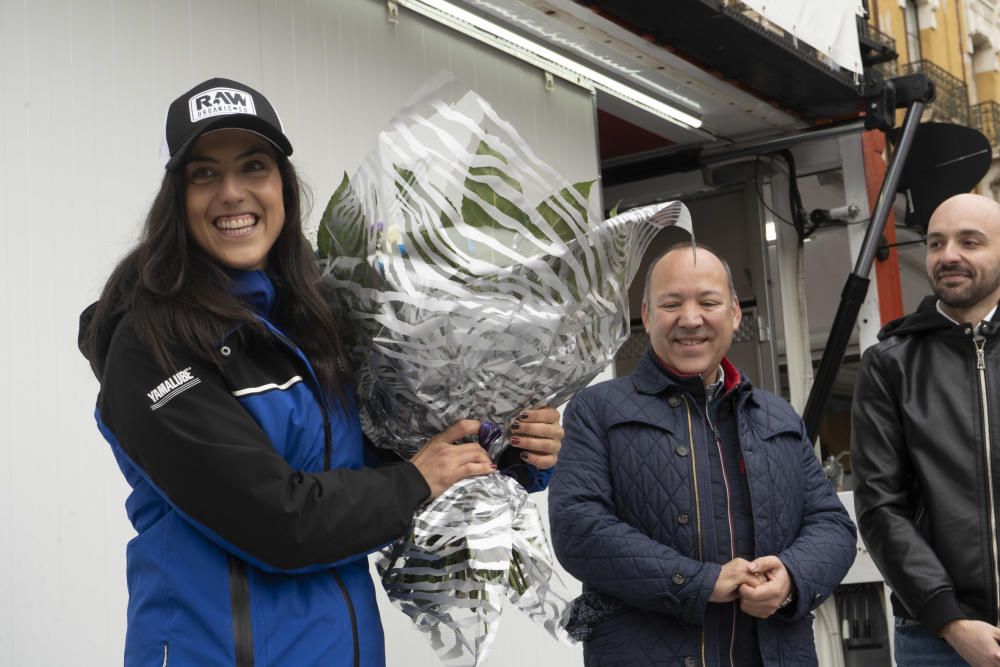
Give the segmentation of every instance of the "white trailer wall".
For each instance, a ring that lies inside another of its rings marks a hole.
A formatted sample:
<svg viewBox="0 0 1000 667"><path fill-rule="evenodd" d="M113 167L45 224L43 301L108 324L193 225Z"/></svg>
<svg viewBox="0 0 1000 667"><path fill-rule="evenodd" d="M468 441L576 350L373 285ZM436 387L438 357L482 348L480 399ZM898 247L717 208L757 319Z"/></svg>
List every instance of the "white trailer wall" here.
<svg viewBox="0 0 1000 667"><path fill-rule="evenodd" d="M398 25L386 21L386 3L376 0L0 0L0 313L0 365L0 666L109 665L121 663L125 614L124 548L133 534L122 505L128 490L91 416L98 385L76 348L77 314L94 299L116 261L131 244L162 175L158 154L165 107L173 97L211 75L235 78L263 90L278 107L296 150L293 159L316 197L308 228L314 234L320 213L344 171L352 173L392 114L434 74L447 69L490 101L540 155L572 182L598 176L592 95L558 81L553 91L545 91L541 72L403 11ZM490 665L580 665L580 650L557 645L516 611L508 609ZM400 612L383 604L390 666L436 665L436 659Z"/></svg>

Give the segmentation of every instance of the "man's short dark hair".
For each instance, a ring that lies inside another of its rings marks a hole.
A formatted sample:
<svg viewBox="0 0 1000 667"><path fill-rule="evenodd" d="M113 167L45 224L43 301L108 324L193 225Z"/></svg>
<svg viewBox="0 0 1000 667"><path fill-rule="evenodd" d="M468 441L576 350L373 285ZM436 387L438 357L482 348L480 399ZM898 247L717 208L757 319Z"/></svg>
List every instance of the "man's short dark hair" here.
<svg viewBox="0 0 1000 667"><path fill-rule="evenodd" d="M734 306L738 303L737 293L736 292L731 269L727 261L712 248L706 244L696 241L692 242L682 241L673 244L658 254L648 266L643 287L643 296L642 303L649 306L650 283L653 270L662 258L673 251L677 250L690 248L694 252L695 248L703 250L715 256L721 263L725 269L731 301Z"/></svg>

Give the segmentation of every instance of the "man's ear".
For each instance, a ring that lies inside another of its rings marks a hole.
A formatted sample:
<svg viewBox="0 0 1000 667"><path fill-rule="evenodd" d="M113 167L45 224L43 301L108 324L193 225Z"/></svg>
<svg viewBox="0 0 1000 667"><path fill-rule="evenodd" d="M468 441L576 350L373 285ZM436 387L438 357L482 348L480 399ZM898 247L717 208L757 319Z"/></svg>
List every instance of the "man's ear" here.
<svg viewBox="0 0 1000 667"><path fill-rule="evenodd" d="M641 315L644 328L647 334L649 333L648 310L646 303L644 299L641 306Z"/></svg>
<svg viewBox="0 0 1000 667"><path fill-rule="evenodd" d="M732 306L733 310L733 315L734 321L733 327L734 331L738 329L742 318L742 314L740 306L739 301L731 297L733 304Z"/></svg>

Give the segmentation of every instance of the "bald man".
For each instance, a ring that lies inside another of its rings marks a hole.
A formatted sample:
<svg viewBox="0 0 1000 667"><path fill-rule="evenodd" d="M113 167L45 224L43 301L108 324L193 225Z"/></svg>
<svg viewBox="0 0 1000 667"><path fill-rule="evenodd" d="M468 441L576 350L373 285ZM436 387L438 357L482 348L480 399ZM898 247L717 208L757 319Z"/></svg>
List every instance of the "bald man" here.
<svg viewBox="0 0 1000 667"><path fill-rule="evenodd" d="M853 400L852 465L856 480L855 501L860 530L868 549L893 592L892 600L895 617L895 656L899 666L1000 665L1000 570L998 566L998 518L1000 499L1000 320L995 316L1000 295L1000 205L984 196L964 194L945 200L932 215L927 230L926 272L934 296L927 296L915 312L886 326L879 334L880 342L865 352Z"/></svg>
<svg viewBox="0 0 1000 667"><path fill-rule="evenodd" d="M853 561L856 548L855 528L822 471L799 417L783 399L758 389L725 358L742 315L727 264L709 249L686 244L670 249L652 263L646 279L642 316L651 345L633 374L580 391L566 410L563 449L550 487L549 510L554 551L565 568L583 582L585 592L574 602L569 632L583 641L587 667L700 667L813 666L817 664L810 612L835 589Z"/></svg>

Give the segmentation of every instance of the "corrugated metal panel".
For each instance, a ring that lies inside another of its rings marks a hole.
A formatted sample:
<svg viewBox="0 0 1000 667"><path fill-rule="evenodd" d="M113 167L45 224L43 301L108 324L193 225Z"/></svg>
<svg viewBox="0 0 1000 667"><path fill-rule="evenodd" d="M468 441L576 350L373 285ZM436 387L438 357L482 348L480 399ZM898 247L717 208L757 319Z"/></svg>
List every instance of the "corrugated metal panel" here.
<svg viewBox="0 0 1000 667"><path fill-rule="evenodd" d="M596 177L598 172L592 97L563 83L545 93L542 73L404 12L398 25L385 21L385 3L375 0L228 0L179 2L95 0L0 0L0 310L6 317L0 332L0 527L0 600L0 665L120 664L125 610L124 544L133 534L121 508L127 489L90 415L98 386L75 348L78 312L96 297L104 279L132 241L162 174L158 154L165 106L175 95L208 76L226 75L262 89L277 104L296 147L295 162L315 194L310 230L343 171L352 172L392 113L434 73L449 69L484 96L519 130L537 153L573 181ZM579 653L558 646L513 613L506 616L493 664L578 664ZM391 664L436 664L423 642L396 611L385 614Z"/></svg>

